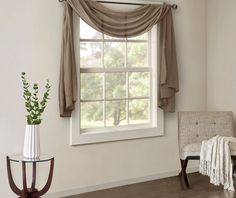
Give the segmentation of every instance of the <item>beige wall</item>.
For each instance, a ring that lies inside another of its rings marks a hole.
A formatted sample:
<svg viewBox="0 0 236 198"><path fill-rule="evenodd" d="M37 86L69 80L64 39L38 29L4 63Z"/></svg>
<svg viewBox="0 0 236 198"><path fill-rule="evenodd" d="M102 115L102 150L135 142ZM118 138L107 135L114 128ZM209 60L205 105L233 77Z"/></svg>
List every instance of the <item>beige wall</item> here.
<svg viewBox="0 0 236 198"><path fill-rule="evenodd" d="M235 13L236 1L234 0L228 0L224 1L218 0L208 0L208 19L207 23L208 39L207 46L208 44L207 59L207 93L208 91L207 100L207 105L210 110L228 110L233 111L236 115L236 37L235 39L236 32L236 28L235 24L236 18L236 11Z"/></svg>
<svg viewBox="0 0 236 198"><path fill-rule="evenodd" d="M73 147L69 146L69 119L63 119L59 117L58 106L58 81L62 25L63 5L56 0L13 0L11 1L2 1L0 8L0 65L1 69L0 88L1 99L0 104L0 178L0 197L8 198L15 197L8 187L5 163L5 155L22 152L25 118L25 111L23 106L22 89L20 78L20 71L26 71L30 81L38 81L42 87L45 78L50 78L52 85L51 99L45 113L43 123L40 128L41 134L42 152L50 153L56 157L55 175L50 193L64 191L112 182L172 172L179 169L176 114L165 114L165 136L163 137L115 142ZM206 64L206 13L205 0L172 0L180 6L174 13L180 80L180 93L177 98L177 110L204 110L206 106L206 80L205 76ZM230 92L226 92L224 85L216 94L223 93L228 94L226 98L222 96L222 100L233 103L233 98ZM43 184L47 172L42 172L39 177L39 185ZM233 58L228 65L232 65L226 72L234 73ZM219 43L219 52L222 48L222 53L227 53L223 49L224 43ZM17 172L17 168L13 169L19 182L20 176ZM224 78L227 87L233 85L228 83L228 78ZM214 84L219 75L226 75L218 71ZM217 68L223 67L227 64L218 64ZM227 45L231 45L230 41Z"/></svg>

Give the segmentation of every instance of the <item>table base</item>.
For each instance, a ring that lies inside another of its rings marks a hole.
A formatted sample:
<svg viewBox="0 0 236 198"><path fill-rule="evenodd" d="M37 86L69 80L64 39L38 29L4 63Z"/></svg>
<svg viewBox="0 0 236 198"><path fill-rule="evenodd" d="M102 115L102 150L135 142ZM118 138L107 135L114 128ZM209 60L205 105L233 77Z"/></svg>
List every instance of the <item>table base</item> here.
<svg viewBox="0 0 236 198"><path fill-rule="evenodd" d="M26 162L24 161L20 162L22 163L22 171L23 185L23 189L21 190L17 187L13 179L12 175L10 162L11 162L9 157L8 155L6 160L7 162L7 166L8 178L10 186L13 192L22 198L38 198L46 193L49 189L52 181L54 165L54 159L53 157L50 161L50 169L48 179L44 187L40 190L39 191L36 187L35 189L36 181L36 162L32 162L33 164L32 183L30 188L27 187L26 170Z"/></svg>

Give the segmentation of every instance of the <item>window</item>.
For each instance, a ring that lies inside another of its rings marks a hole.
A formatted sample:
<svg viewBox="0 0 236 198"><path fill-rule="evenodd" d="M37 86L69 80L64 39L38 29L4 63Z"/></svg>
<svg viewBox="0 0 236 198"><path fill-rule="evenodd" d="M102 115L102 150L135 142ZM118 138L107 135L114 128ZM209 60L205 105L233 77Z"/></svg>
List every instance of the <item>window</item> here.
<svg viewBox="0 0 236 198"><path fill-rule="evenodd" d="M98 32L89 26L83 20L77 19L78 28L76 34L77 38L79 34L78 46L76 46L77 60L77 64L80 71L79 77L80 81L78 107L75 112L72 119L71 140L71 144L81 144L128 139L155 136L163 134L163 116L161 111L157 107L157 73L156 58L157 51L156 38L157 32L156 28L148 33L132 38L114 38Z"/></svg>
<svg viewBox="0 0 236 198"><path fill-rule="evenodd" d="M151 119L150 108L152 91L150 90L151 70L149 63L148 42L149 40L148 33L131 39L120 39L107 36L93 30L84 22L80 19L80 86L80 102L81 128L82 132L92 131L92 129L106 128L147 124L151 124Z"/></svg>

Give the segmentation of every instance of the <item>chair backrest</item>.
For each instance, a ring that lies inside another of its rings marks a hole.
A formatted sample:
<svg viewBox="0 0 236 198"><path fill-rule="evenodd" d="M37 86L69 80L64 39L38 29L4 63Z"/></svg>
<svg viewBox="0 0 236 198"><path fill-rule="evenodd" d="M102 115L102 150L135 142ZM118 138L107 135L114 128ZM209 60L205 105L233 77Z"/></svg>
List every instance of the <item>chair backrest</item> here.
<svg viewBox="0 0 236 198"><path fill-rule="evenodd" d="M200 143L204 140L206 140L216 135L229 136L233 136L233 113L231 112L225 112L219 111L213 112L201 111L198 111L194 112L179 112L178 115L178 126L179 144L180 152L184 146L188 144L195 143Z"/></svg>

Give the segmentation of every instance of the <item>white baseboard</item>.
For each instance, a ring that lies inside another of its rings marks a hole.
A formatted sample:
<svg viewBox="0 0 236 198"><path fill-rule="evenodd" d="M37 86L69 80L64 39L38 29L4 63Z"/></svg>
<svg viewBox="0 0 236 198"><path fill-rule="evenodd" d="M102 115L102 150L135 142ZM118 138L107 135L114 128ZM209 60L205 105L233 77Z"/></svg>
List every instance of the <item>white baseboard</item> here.
<svg viewBox="0 0 236 198"><path fill-rule="evenodd" d="M102 184L84 187L80 188L57 192L51 193L50 193L44 197L46 198L60 198L64 197L69 196L80 194L90 192L107 189L121 186L138 183L150 181L160 179L169 177L176 176L178 175L180 170L173 170L171 171L165 172L157 174L146 176L135 178L128 179L120 181L116 181ZM198 172L198 167L190 167L192 168L188 168L188 173Z"/></svg>

